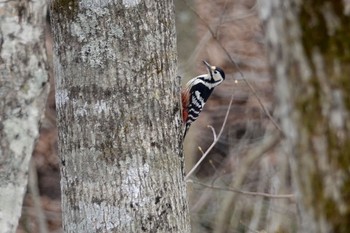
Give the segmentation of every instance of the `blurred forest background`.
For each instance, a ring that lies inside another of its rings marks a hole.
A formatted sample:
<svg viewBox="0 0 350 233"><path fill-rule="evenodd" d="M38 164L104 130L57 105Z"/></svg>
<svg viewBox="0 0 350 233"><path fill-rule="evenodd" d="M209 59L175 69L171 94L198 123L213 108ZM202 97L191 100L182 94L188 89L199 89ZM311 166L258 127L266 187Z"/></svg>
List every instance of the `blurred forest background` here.
<svg viewBox="0 0 350 233"><path fill-rule="evenodd" d="M271 117L275 112L274 85L268 65L267 50L264 40L263 27L258 15L258 7L255 0L222 0L210 1L192 0L175 0L177 26L179 75L183 77L183 85L190 77L207 72L201 61L206 59L210 64L223 68L226 74L226 81L215 89L198 120L193 124L185 141L186 170L189 171L213 142L213 133L209 125L218 133L223 125L225 114L229 111L227 122L219 140L194 175L188 178L188 191L193 232L204 233L211 232L297 232L297 209L293 193L293 184L288 159L277 139L269 137L277 127ZM30 174L31 185L25 197L18 233L28 233L39 232L40 215L43 215L49 233L63 232L61 226L59 161L57 155L57 131L55 117L55 92L51 66L50 81L51 89L46 108L45 118L40 129L40 136L33 154L33 168L35 172ZM46 40L49 62L52 65L52 41L49 22L46 31ZM35 207L35 198L41 198L41 208ZM228 230L223 229L224 224L228 226ZM229 104L232 98L232 104L229 110ZM36 192L40 193L40 197L36 197ZM262 151L256 152L256 147Z"/></svg>

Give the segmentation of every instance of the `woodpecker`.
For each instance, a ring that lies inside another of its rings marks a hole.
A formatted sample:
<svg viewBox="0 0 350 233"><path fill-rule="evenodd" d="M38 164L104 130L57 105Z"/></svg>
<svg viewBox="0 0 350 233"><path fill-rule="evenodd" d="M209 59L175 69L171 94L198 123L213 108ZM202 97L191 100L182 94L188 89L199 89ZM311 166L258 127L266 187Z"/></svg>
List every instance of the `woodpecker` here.
<svg viewBox="0 0 350 233"><path fill-rule="evenodd" d="M205 104L215 87L222 83L225 78L225 72L220 68L215 66L211 66L208 62L204 61L203 62L206 66L208 70L208 74L203 74L191 79L181 91L182 107L182 114L183 122L185 125L184 134L183 138L185 138L187 132L191 124L197 119Z"/></svg>

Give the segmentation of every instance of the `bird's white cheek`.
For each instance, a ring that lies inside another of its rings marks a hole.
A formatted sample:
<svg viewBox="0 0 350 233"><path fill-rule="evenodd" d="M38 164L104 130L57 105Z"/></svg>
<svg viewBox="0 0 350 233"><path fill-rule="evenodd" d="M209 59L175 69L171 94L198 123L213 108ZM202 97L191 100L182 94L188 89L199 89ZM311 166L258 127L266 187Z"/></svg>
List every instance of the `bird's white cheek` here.
<svg viewBox="0 0 350 233"><path fill-rule="evenodd" d="M215 81L219 81L223 79L219 76L216 75L213 77Z"/></svg>

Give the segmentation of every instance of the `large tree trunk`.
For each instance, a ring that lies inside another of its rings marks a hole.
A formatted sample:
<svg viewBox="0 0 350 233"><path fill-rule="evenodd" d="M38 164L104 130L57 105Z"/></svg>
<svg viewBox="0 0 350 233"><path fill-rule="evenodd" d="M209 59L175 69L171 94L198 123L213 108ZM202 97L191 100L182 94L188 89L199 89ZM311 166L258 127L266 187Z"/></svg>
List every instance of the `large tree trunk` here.
<svg viewBox="0 0 350 233"><path fill-rule="evenodd" d="M21 212L22 204L27 184L29 163L33 149L35 140L39 134L39 122L42 116L48 92L48 75L46 65L46 53L43 39L46 11L46 1L42 0L36 0L34 1L0 1L0 122L0 228L1 232L15 232Z"/></svg>
<svg viewBox="0 0 350 233"><path fill-rule="evenodd" d="M271 67L275 75L279 114L286 138L283 151L288 153L290 157L292 173L296 188L300 218L300 232L338 232L349 232L350 226L350 97L350 41L350 22L348 1L298 1L294 0L282 1L265 0L260 2L260 15L264 21L267 41L269 45Z"/></svg>
<svg viewBox="0 0 350 233"><path fill-rule="evenodd" d="M55 0L52 5L51 11L54 36L54 63L56 79L56 100L58 116L59 140L59 152L61 161L63 222L65 232L189 232L189 221L183 170L183 158L181 144L181 125L179 116L178 89L176 82L176 42L174 20L174 8L172 0L118 1L71 1Z"/></svg>

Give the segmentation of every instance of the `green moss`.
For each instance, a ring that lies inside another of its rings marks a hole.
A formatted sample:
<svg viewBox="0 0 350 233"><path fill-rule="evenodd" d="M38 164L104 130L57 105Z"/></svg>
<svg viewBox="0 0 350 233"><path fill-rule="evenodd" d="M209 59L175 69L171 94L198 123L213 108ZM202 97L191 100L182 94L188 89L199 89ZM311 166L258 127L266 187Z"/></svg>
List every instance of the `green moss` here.
<svg viewBox="0 0 350 233"><path fill-rule="evenodd" d="M334 225L337 225L336 221L338 221L339 211L336 207L336 203L332 200L328 198L325 197L324 192L324 183L323 185L322 180L320 177L321 173L317 172L312 175L312 189L315 194L312 197L311 203L307 203L312 206L317 219L324 217Z"/></svg>
<svg viewBox="0 0 350 233"><path fill-rule="evenodd" d="M350 167L350 140L349 136L345 137L344 136L344 140L337 135L337 132L335 132L329 128L328 128L326 133L328 144L328 153L330 160L330 165L335 166L336 169L342 169L343 171L347 171ZM350 177L349 175L349 179L350 181Z"/></svg>
<svg viewBox="0 0 350 233"><path fill-rule="evenodd" d="M342 215L343 219L345 220L344 224L336 226L335 232L348 232L348 231L350 228L350 209L348 209L345 214ZM342 185L342 189L340 190L344 199L345 205L348 207L350 207L350 179L347 179L345 183ZM349 171L347 170L348 171L347 176L348 177L350 177Z"/></svg>
<svg viewBox="0 0 350 233"><path fill-rule="evenodd" d="M322 206L321 206L324 200L323 195L324 194L323 190L324 186L323 187L322 179L320 179L320 175L319 172L316 172L311 175L311 190L316 194L312 196L309 196L313 199L308 200L311 202L307 203L308 207L313 207L315 211L316 214L318 214L322 213Z"/></svg>
<svg viewBox="0 0 350 233"><path fill-rule="evenodd" d="M344 14L344 8L343 1L337 1L311 0L303 3L300 10L299 17L302 34L302 42L307 57L315 73L315 68L313 67L312 54L315 48L317 48L323 58L327 79L330 83L331 87L343 89L343 93L350 93L350 69L348 65L350 62L350 32L349 28L350 22L350 17ZM319 93L319 89L317 86L313 85L315 92L314 98L308 98L304 101L304 105L314 104ZM344 97L346 109L350 110L350 95L345 95ZM335 62L341 67L340 74L336 74L334 67ZM328 28L327 24L333 24L333 31ZM331 20L326 20L326 15L332 15ZM327 23L327 21L331 21L332 23Z"/></svg>
<svg viewBox="0 0 350 233"><path fill-rule="evenodd" d="M326 198L323 200L325 217L332 223L334 232L341 233L347 233L350 228L350 220L349 222L350 216L350 212L346 211L345 213L341 213L337 205L333 200L329 198Z"/></svg>
<svg viewBox="0 0 350 233"><path fill-rule="evenodd" d="M350 61L350 31L348 28L350 24L350 17L343 14L344 8L343 1L337 1L312 0L308 1L304 1L300 7L299 17L302 35L302 42L308 62L311 66L312 74L308 82L303 84L298 90L299 95L295 107L299 110L300 116L301 127L307 134L315 136L322 135L326 137L327 145L326 145L329 164L330 172L339 171L343 173L341 178L335 177L341 181L339 193L344 205L345 211L340 210L338 201L325 194L326 187L323 178L324 174L317 166L318 154L313 149L313 144L310 139L309 143L303 141L303 146L308 145L308 148L301 148L299 152L308 151L312 156L313 162L316 166L310 177L312 187L310 187L314 194L306 202L307 207L313 208L317 218L325 218L332 226L334 232L345 233L350 229L350 174L349 170L350 166L350 136L347 128L344 129L344 135L340 135L336 130L331 127L328 117L322 113L323 102L330 100L334 103L333 97L327 90L323 89L323 85L327 85L333 90L340 90L343 96L340 96L344 102L345 112L350 112L350 78L349 79L350 69L348 65ZM323 61L326 80L321 80L326 83L321 84L312 59L315 49L320 52ZM335 63L340 69L335 68ZM295 73L293 77L299 77ZM333 26L328 26L333 23Z"/></svg>
<svg viewBox="0 0 350 233"><path fill-rule="evenodd" d="M322 102L320 87L316 77L312 77L306 86L304 91L300 91L304 94L297 99L296 106L299 110L302 115L301 121L309 132L312 133L319 128L318 125L324 123L325 119L322 118L321 111L321 100Z"/></svg>
<svg viewBox="0 0 350 233"><path fill-rule="evenodd" d="M343 182L339 191L343 205L346 210L343 212L340 211L338 203L330 197L325 195L325 189L329 188L323 183L323 173L317 169L311 176L311 188L315 195L313 195L307 204L308 206L313 208L317 218L325 218L333 225L334 232L347 233L350 228L350 174L349 170L350 164L350 139L341 142L334 132L333 132L327 127L326 133L328 144L328 152L331 170L340 170L344 172L345 176L341 178Z"/></svg>
<svg viewBox="0 0 350 233"><path fill-rule="evenodd" d="M342 89L345 94L343 97L345 106L348 111L350 110L350 94L349 96L350 90L350 67L345 65L341 68L343 69L340 75L332 78L329 80L331 80L331 84L337 88Z"/></svg>
<svg viewBox="0 0 350 233"><path fill-rule="evenodd" d="M302 38L303 44L307 55L310 59L312 52L315 47L318 47L322 55L326 56L328 60L336 57L342 62L350 62L350 30L348 30L348 25L350 25L350 17L343 14L344 8L342 1L337 1L312 0L304 2L299 15L300 24L301 22ZM325 10L332 16L337 17L336 20L329 20L325 18ZM333 24L334 31L331 31L326 25Z"/></svg>

